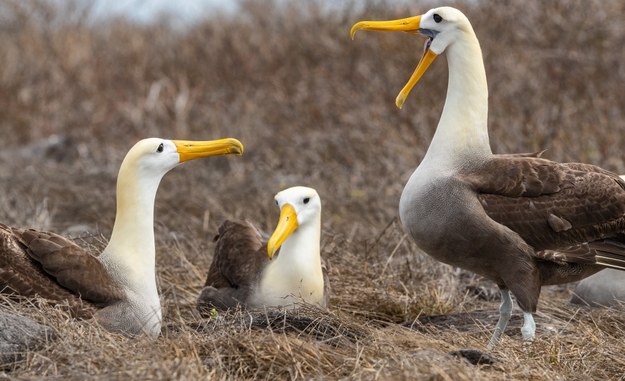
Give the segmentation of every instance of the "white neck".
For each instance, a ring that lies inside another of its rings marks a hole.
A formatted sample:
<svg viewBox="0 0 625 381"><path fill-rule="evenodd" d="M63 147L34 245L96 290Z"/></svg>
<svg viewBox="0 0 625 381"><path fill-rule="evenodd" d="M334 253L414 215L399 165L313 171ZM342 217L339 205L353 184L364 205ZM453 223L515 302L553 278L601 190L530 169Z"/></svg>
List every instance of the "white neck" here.
<svg viewBox="0 0 625 381"><path fill-rule="evenodd" d="M116 217L110 241L100 257L103 263L114 269L122 279L119 279L134 291L142 294L147 293L156 293L155 270L155 244L153 223L154 217L154 202L161 176L139 176L136 167L122 163L117 180L117 208Z"/></svg>
<svg viewBox="0 0 625 381"><path fill-rule="evenodd" d="M281 246L280 254L273 263L273 265L289 272L293 272L295 267L308 271L312 268L320 267L320 218L318 215L316 220L312 223L301 226L289 236Z"/></svg>
<svg viewBox="0 0 625 381"><path fill-rule="evenodd" d="M309 303L321 304L323 299L324 282L321 268L320 249L320 234L321 222L320 215L317 215L313 221L297 228L281 246L279 255L271 262L267 266L262 275L260 286L260 290L264 305L287 305L294 302L300 298Z"/></svg>
<svg viewBox="0 0 625 381"><path fill-rule="evenodd" d="M487 126L488 104L488 91L485 71L479 42L472 29L465 31L459 32L459 37L446 49L449 73L448 89L445 103L441 117L434 136L422 163L434 164L439 167L455 168L491 155Z"/></svg>

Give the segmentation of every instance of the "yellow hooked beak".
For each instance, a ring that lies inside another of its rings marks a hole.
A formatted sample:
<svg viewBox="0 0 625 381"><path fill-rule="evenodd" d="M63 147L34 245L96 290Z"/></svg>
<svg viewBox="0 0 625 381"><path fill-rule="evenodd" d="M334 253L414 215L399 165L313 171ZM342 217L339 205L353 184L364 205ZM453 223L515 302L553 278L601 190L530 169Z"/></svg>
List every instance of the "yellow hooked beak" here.
<svg viewBox="0 0 625 381"><path fill-rule="evenodd" d="M421 16L413 16L415 17L386 21L362 21L353 25L350 31L350 35L353 40L356 31L361 30L388 31L402 31L410 33L418 33L420 26ZM396 98L396 106L401 109L409 93L438 55L430 50L429 46L421 58L415 70L409 80Z"/></svg>
<svg viewBox="0 0 625 381"><path fill-rule="evenodd" d="M180 157L180 163L190 160L211 156L234 154L241 155L243 152L243 146L241 142L236 139L230 138L210 141L197 141L173 140Z"/></svg>
<svg viewBox="0 0 625 381"><path fill-rule="evenodd" d="M350 31L350 36L353 40L355 33L359 30L388 31L402 31L410 33L417 33L420 26L421 15L402 19L383 21L360 21L353 25Z"/></svg>
<svg viewBox="0 0 625 381"><path fill-rule="evenodd" d="M286 204L282 207L278 224L268 242L267 250L269 259L271 260L276 252L282 244L298 227L297 216L294 208L291 204Z"/></svg>

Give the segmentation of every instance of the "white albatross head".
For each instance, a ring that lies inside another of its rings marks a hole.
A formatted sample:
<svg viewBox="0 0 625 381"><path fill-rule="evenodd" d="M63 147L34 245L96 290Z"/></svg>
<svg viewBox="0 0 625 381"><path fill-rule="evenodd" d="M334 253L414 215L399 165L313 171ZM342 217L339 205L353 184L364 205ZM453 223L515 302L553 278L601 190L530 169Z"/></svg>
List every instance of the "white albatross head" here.
<svg viewBox="0 0 625 381"><path fill-rule="evenodd" d="M217 155L242 154L243 146L238 140L230 138L208 141L190 141L149 138L137 142L127 153L120 168L117 180L117 213L109 244L101 256L101 260L114 262L119 266L124 263L127 272L146 272L152 278L154 257L154 242L153 221L155 196L160 182L166 173L181 163L189 160ZM140 275L136 283L141 283L146 275Z"/></svg>
<svg viewBox="0 0 625 381"><path fill-rule="evenodd" d="M307 227L319 221L321 210L321 201L317 192L313 188L299 186L289 188L278 193L274 198L281 211L278 224L268 242L268 253L269 259L272 259L275 253L289 236L298 229Z"/></svg>
<svg viewBox="0 0 625 381"><path fill-rule="evenodd" d="M154 178L158 178L162 177L169 171L181 163L190 160L211 156L233 154L242 154L243 150L242 144L236 139L230 138L208 141L199 141L171 140L156 138L148 138L139 141L129 150L122 164L122 167L126 166L135 168L137 176L144 176Z"/></svg>
<svg viewBox="0 0 625 381"><path fill-rule="evenodd" d="M452 7L440 7L433 9L422 15L401 19L385 21L360 21L353 25L350 31L350 35L352 39L358 30L390 31L401 31L414 34L418 33L427 37L423 54L413 74L397 97L396 102L397 107L401 108L411 90L416 84L434 60L458 39L462 35L467 33L474 34L470 22L462 12Z"/></svg>

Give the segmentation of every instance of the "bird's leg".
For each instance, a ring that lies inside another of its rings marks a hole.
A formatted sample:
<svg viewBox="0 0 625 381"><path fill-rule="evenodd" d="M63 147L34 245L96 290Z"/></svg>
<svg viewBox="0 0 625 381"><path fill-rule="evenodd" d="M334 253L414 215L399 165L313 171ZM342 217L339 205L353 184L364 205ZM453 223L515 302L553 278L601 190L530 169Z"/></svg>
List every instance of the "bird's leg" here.
<svg viewBox="0 0 625 381"><path fill-rule="evenodd" d="M528 312L523 312L524 320L523 325L521 329L522 335L524 340L530 342L534 340L536 327L533 317L532 313Z"/></svg>
<svg viewBox="0 0 625 381"><path fill-rule="evenodd" d="M500 307L500 315L494 332L489 341L487 348L488 350L492 350L496 345L499 341L501 336L505 329L511 317L512 305L512 301L509 289L500 289L500 292L502 301Z"/></svg>

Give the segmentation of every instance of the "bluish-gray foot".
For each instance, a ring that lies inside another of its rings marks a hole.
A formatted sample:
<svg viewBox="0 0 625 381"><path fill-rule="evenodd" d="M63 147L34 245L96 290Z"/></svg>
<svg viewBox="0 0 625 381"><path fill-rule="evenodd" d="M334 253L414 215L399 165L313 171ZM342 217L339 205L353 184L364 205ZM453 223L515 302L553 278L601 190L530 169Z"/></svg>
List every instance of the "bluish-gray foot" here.
<svg viewBox="0 0 625 381"><path fill-rule="evenodd" d="M500 307L500 315L495 330L492 335L487 346L487 350L492 350L496 346L500 339L502 334L505 330L510 319L512 310L512 300L510 295L510 291L506 289L501 289L500 292L502 300Z"/></svg>

